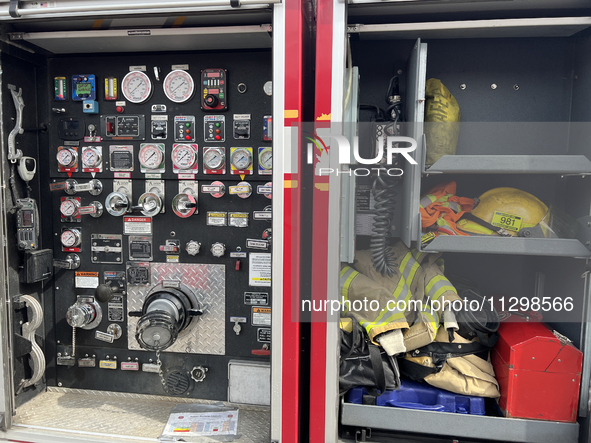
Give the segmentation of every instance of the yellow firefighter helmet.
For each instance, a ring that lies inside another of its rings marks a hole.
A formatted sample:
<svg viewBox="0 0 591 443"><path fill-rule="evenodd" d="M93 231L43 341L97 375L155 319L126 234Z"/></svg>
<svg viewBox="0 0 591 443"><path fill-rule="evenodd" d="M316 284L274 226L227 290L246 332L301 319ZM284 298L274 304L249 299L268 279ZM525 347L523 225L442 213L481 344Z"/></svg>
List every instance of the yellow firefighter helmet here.
<svg viewBox="0 0 591 443"><path fill-rule="evenodd" d="M471 211L472 217L461 220L457 224L460 229L471 234L482 235L505 235L533 237L549 237L572 238L576 235L577 222L566 214L554 207L549 207L532 194L518 189L506 187L501 187L489 190L480 196L477 204ZM478 221L485 221L484 225Z"/></svg>

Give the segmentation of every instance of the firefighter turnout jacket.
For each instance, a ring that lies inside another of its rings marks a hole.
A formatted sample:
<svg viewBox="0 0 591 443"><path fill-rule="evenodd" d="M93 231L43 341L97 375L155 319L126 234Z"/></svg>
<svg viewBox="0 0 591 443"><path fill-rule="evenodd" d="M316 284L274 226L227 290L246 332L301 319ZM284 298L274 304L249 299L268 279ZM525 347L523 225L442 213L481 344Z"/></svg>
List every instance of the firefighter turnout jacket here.
<svg viewBox="0 0 591 443"><path fill-rule="evenodd" d="M460 299L455 289L443 273L443 261L438 254L430 254L422 253L415 249L409 250L401 240L392 247L392 262L396 271L393 277L383 276L375 270L372 264L370 251L357 251L355 261L352 266L346 265L341 268L340 283L343 308L342 316L353 317L367 332L369 337L375 344L379 344L378 336L389 331L400 329L404 335L404 344L408 352L433 342L436 336L440 323L444 321L444 311L451 312L450 303Z"/></svg>

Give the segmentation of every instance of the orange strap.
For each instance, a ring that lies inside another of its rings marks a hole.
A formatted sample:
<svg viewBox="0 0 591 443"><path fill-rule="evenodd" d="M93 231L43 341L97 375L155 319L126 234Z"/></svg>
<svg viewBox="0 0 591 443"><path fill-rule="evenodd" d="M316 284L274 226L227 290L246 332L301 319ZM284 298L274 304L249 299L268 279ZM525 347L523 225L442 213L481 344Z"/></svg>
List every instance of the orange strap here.
<svg viewBox="0 0 591 443"><path fill-rule="evenodd" d="M420 208L422 228L427 228L436 225L439 219L443 219L446 224L458 235L469 235L456 228L456 223L462 216L465 212L469 212L475 204L474 200L469 198L456 196L456 184L454 180L437 186L430 190L427 194L435 197L435 201L425 207ZM454 202L458 204L461 210L457 212L451 208L443 205L446 202ZM447 196L449 198L442 199Z"/></svg>

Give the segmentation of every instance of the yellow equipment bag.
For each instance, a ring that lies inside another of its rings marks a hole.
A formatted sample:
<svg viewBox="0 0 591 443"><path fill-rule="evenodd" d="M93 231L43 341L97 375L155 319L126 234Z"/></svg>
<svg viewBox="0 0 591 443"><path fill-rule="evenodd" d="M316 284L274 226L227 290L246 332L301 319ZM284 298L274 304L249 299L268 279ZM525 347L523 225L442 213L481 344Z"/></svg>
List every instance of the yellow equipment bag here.
<svg viewBox="0 0 591 443"><path fill-rule="evenodd" d="M456 100L449 90L445 87L439 79L432 78L426 81L425 131L427 146L426 165L432 165L444 155L455 155L459 136L460 126L459 124L461 115L459 106Z"/></svg>
<svg viewBox="0 0 591 443"><path fill-rule="evenodd" d="M459 394L483 397L496 398L500 397L499 387L495 377L489 354L489 348L480 344L477 339L468 340L455 333L453 343L449 343L448 335L444 328L440 328L438 332L434 343L420 349L407 353L405 358L398 360L401 373L416 381L424 381L433 386Z"/></svg>

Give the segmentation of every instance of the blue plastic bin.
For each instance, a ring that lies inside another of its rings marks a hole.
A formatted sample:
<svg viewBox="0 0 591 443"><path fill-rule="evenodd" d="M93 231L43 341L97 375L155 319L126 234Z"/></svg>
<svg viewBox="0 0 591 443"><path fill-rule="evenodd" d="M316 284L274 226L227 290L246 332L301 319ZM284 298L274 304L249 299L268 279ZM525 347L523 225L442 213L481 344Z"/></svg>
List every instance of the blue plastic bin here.
<svg viewBox="0 0 591 443"><path fill-rule="evenodd" d="M484 398L472 396L460 395L425 384L407 380L402 380L400 389L393 391L386 391L383 395L376 397L376 406L385 406L424 410L476 415L485 415L485 407ZM363 396L368 394L367 390L362 387L351 388L347 394L347 402L351 403L362 404Z"/></svg>

